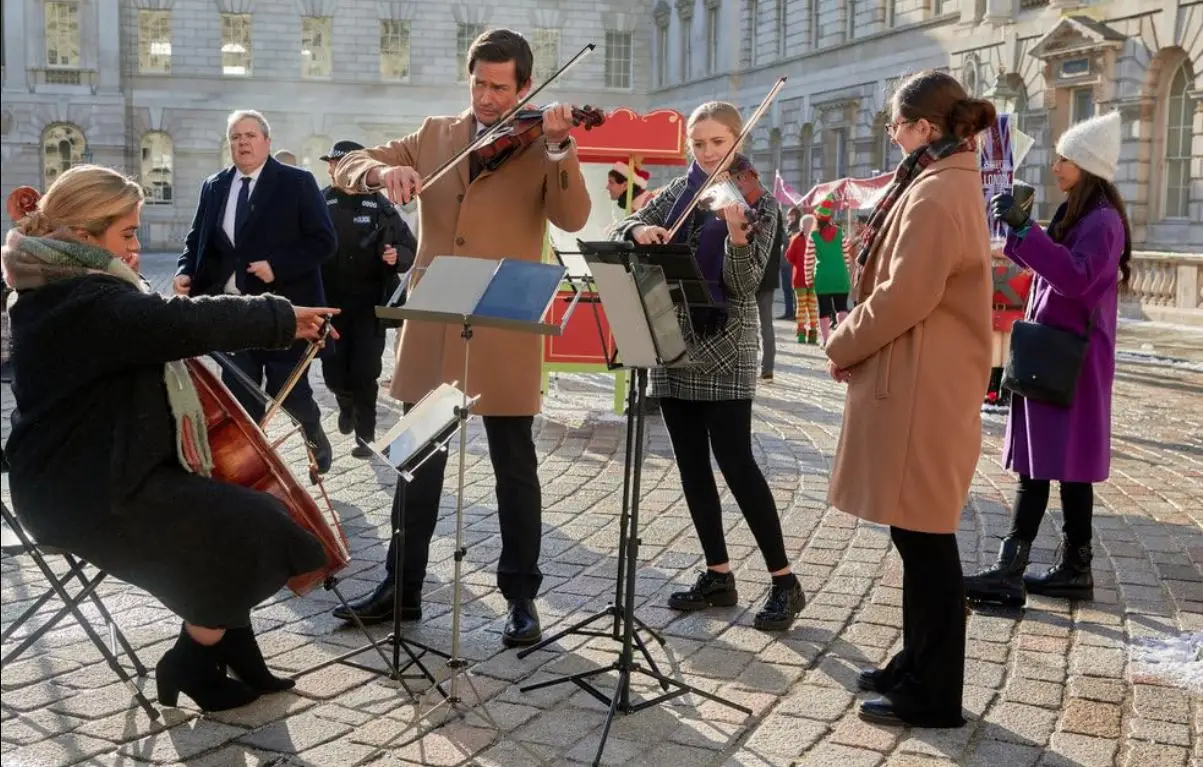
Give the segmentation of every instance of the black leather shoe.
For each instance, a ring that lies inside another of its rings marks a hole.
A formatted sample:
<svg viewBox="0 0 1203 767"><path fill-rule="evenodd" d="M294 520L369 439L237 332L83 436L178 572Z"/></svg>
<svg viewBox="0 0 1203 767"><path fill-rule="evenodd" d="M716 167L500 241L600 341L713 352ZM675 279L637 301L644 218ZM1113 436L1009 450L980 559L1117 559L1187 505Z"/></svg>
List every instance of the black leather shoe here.
<svg viewBox="0 0 1203 767"><path fill-rule="evenodd" d="M530 599L508 600L508 614L502 637L503 644L507 647L515 647L533 645L541 640L541 626L534 601Z"/></svg>
<svg viewBox="0 0 1203 767"><path fill-rule="evenodd" d="M865 701L860 705L858 714L861 719L872 723L890 726L907 726L936 729L957 728L964 726L965 721L960 712L942 714L930 711L911 710L887 697L883 697Z"/></svg>
<svg viewBox="0 0 1203 767"><path fill-rule="evenodd" d="M354 428L354 413L353 409L340 406L340 410L338 420L338 429L341 434L346 435L351 434Z"/></svg>
<svg viewBox="0 0 1203 767"><path fill-rule="evenodd" d="M391 580L381 584L369 595L349 604L349 610L341 604L332 611L333 617L346 621L352 621L353 612L363 624L368 625L391 621L393 617L395 586ZM401 602L401 621L418 621L422 616L420 593L411 593L403 592Z"/></svg>
<svg viewBox="0 0 1203 767"><path fill-rule="evenodd" d="M331 467L333 455L332 447L325 433L319 424L311 426L306 426L304 430L306 438L311 445L314 452L314 456L317 466L318 473L325 474Z"/></svg>
<svg viewBox="0 0 1203 767"><path fill-rule="evenodd" d="M370 448L362 444L356 444L352 449L350 453L352 457L362 459L370 458L373 454Z"/></svg>
<svg viewBox="0 0 1203 767"><path fill-rule="evenodd" d="M888 690L883 689L884 685L884 671L874 668L862 670L857 677L857 686L859 690L867 692L884 693Z"/></svg>

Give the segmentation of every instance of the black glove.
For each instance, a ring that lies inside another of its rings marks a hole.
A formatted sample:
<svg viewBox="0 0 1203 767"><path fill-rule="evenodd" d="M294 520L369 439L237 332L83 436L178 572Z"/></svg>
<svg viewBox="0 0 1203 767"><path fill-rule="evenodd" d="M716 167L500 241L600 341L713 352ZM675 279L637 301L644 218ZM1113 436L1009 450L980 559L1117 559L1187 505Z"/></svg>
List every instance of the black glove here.
<svg viewBox="0 0 1203 767"><path fill-rule="evenodd" d="M992 198L990 205L990 211L994 218L1007 224L1013 231L1017 231L1025 227L1030 221L1029 211L1011 194L1000 194Z"/></svg>

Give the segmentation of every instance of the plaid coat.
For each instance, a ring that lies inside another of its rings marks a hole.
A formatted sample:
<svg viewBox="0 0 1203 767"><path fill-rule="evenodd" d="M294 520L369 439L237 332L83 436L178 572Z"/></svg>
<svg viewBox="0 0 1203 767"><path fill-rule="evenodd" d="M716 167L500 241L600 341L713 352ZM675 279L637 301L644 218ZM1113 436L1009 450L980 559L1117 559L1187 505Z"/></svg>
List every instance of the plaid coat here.
<svg viewBox="0 0 1203 767"><path fill-rule="evenodd" d="M723 274L729 302L727 323L721 331L703 339L695 337L684 313L678 312L691 357L700 364L684 368L650 370L653 397L708 401L750 399L754 397L759 366L759 316L756 295L768 262L780 215L778 204L766 190L755 207L761 218L754 238L745 246L734 246L727 242ZM618 224L612 236L616 239L627 239L636 227L644 225L668 226L667 216L686 185L685 176L673 180L647 205ZM696 246L700 231L695 229L690 238L691 245Z"/></svg>

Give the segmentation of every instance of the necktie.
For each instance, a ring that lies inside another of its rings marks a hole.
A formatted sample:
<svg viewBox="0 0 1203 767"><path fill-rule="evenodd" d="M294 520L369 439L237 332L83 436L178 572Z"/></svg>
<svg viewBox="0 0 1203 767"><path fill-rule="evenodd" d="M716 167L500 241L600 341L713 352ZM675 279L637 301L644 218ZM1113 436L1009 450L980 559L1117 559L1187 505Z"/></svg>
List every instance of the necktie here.
<svg viewBox="0 0 1203 767"><path fill-rule="evenodd" d="M250 209L249 203L250 187L251 177L245 176L241 178L242 184L237 197L234 223L234 230L236 236L249 215Z"/></svg>

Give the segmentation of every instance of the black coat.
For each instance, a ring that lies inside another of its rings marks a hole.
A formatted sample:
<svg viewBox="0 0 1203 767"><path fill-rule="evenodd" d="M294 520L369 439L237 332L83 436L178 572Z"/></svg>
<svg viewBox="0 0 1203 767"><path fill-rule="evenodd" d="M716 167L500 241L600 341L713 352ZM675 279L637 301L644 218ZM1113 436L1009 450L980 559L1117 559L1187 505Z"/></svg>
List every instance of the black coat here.
<svg viewBox="0 0 1203 767"><path fill-rule="evenodd" d="M231 273L240 292L249 296L270 292L290 299L295 305L317 307L325 305L320 269L323 262L333 256L337 244L334 230L314 176L305 170L285 165L269 157L256 183L250 199L251 211L236 239L236 246L231 244L222 227L229 192L237 171L232 166L203 181L198 207L177 266L177 274L192 277L192 296L221 294ZM248 263L267 260L274 272L274 281L268 284L246 271Z"/></svg>
<svg viewBox="0 0 1203 767"><path fill-rule="evenodd" d="M190 474L178 465L174 420L167 397L163 363L216 351L286 347L293 343L296 323L289 303L277 297L166 298L144 293L114 277L93 274L22 292L11 310L16 411L6 449L15 511L37 540L66 549L157 596L187 620L209 626L240 625L251 606L280 588L289 576L314 569L324 560L316 540L293 523L272 496Z"/></svg>
<svg viewBox="0 0 1203 767"><path fill-rule="evenodd" d="M380 193L367 195L350 194L333 187L326 187L321 191L338 239L337 255L322 265L322 276L328 304L340 308L381 305L396 286L398 274L412 268L418 243L396 208ZM397 250L397 263L390 266L382 260L384 249L389 244Z"/></svg>
<svg viewBox="0 0 1203 767"><path fill-rule="evenodd" d="M780 270L783 253L788 241L785 235L785 229L782 217L777 218L776 231L772 245L769 251L769 257L762 280L758 288L758 293L764 293L776 290L780 285Z"/></svg>

